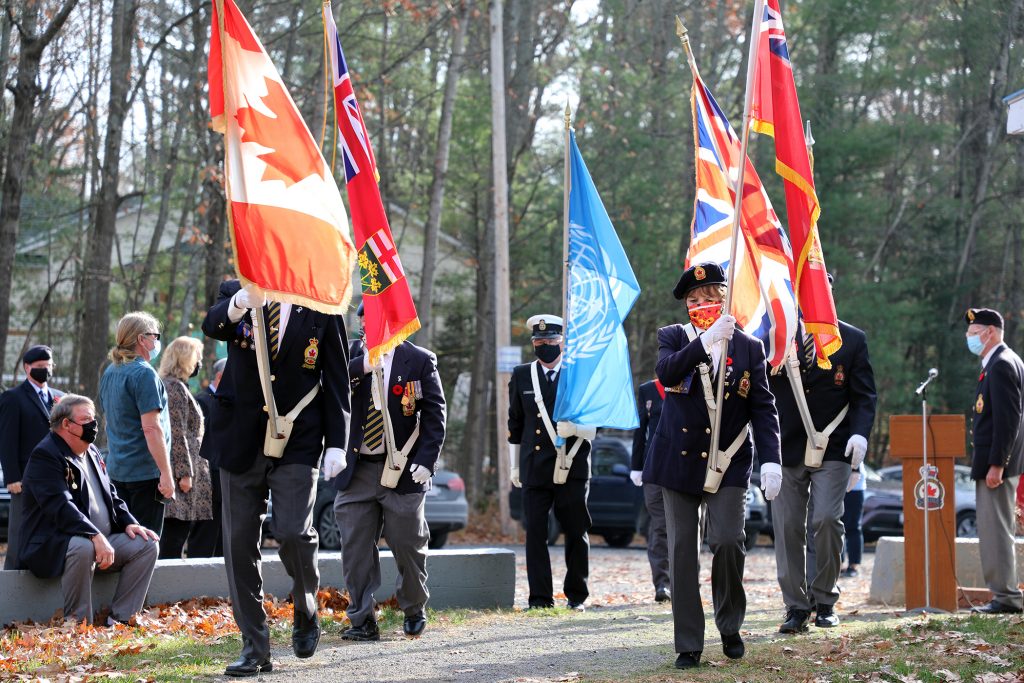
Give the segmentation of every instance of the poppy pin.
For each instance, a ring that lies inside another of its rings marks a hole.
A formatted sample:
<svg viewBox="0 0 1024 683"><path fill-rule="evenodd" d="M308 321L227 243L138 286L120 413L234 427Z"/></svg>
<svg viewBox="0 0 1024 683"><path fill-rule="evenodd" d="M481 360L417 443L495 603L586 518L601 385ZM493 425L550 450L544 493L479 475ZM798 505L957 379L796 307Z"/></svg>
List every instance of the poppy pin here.
<svg viewBox="0 0 1024 683"><path fill-rule="evenodd" d="M395 384L391 390L394 395L399 396L404 394L404 387L399 384Z"/></svg>
<svg viewBox="0 0 1024 683"><path fill-rule="evenodd" d="M728 366L732 366L733 364L733 358L731 357L727 357L726 360L726 365Z"/></svg>

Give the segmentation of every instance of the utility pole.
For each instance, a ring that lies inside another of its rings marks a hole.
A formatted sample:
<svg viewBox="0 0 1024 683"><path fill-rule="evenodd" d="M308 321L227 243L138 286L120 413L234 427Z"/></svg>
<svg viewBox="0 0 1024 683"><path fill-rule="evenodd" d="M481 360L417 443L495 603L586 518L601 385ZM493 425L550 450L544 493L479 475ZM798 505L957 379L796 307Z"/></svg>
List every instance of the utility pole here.
<svg viewBox="0 0 1024 683"><path fill-rule="evenodd" d="M490 0L490 80L491 90L494 233L495 237L494 252L495 332L496 365L495 370L496 427L495 437L499 511L502 533L509 534L513 531L507 492L510 486L510 466L503 436L507 431L508 399L507 387L514 364L509 364L509 348L511 344L511 332L509 282L509 261L508 188L506 158L505 74L503 32L503 0Z"/></svg>

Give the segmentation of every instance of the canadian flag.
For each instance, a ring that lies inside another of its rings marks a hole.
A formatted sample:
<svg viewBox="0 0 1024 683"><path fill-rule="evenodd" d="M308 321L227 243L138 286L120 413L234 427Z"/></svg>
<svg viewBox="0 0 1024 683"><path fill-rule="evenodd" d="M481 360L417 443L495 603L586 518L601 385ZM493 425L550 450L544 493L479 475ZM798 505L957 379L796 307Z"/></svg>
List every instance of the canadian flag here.
<svg viewBox="0 0 1024 683"><path fill-rule="evenodd" d="M356 254L344 205L333 175L262 44L232 0L214 0L208 71L211 127L225 135L225 185L235 262L242 283L260 286L271 299L291 302L329 313L344 313L353 292L351 279Z"/></svg>

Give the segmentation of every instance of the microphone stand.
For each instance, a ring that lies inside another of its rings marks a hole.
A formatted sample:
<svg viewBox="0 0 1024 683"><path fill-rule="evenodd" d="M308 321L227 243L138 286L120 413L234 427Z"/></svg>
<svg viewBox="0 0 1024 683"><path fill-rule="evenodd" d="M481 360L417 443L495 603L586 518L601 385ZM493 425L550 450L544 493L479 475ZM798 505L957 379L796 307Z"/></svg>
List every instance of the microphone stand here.
<svg viewBox="0 0 1024 683"><path fill-rule="evenodd" d="M922 476L924 483L924 499L923 516L924 538L924 569L925 603L923 607L908 610L907 614L946 614L946 611L931 606L930 597L930 549L929 516L928 473L928 459L927 452L928 442L927 435L928 431L927 420L927 384L934 378L930 375L928 379L918 388L922 401Z"/></svg>

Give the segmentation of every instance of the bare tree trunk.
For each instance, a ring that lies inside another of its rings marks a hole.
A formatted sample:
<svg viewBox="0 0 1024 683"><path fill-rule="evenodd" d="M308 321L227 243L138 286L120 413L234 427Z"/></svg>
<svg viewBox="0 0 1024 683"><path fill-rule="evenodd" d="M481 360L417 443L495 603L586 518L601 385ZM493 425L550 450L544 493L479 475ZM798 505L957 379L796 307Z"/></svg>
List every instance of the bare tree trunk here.
<svg viewBox="0 0 1024 683"><path fill-rule="evenodd" d="M170 210L170 199L173 182L179 165L178 152L185 126L180 122L175 125L172 141L160 156L163 158L163 173L159 189L160 195L158 214L136 291L137 301L143 301L148 288L155 262L160 250L160 245Z"/></svg>
<svg viewBox="0 0 1024 683"><path fill-rule="evenodd" d="M5 170L0 196L0 359L5 355L11 313L11 296L16 245L20 224L21 202L23 190L22 184L29 168L28 151L37 133L37 121L34 116L35 104L40 92L37 82L43 52L60 30L76 5L78 0L66 0L43 31L35 34L40 7L38 3L26 3L18 28L20 39L20 48L17 77L13 88L14 108L8 140Z"/></svg>
<svg viewBox="0 0 1024 683"><path fill-rule="evenodd" d="M136 0L113 0L110 63L110 92L101 182L96 211L96 217L87 247L83 276L83 297L84 309L87 313L83 321L81 343L82 351L79 360L79 382L85 395L95 396L98 388L99 372L107 348L110 324L111 251L115 234L120 172L120 151L127 108L137 8Z"/></svg>
<svg viewBox="0 0 1024 683"><path fill-rule="evenodd" d="M466 0L459 14L457 27L453 41L452 52L446 76L430 194L430 203L425 231L419 307L418 312L422 327L420 333L424 346L431 347L433 338L433 294L441 216L449 158L453 115L457 85L462 66L465 38L469 22L470 1Z"/></svg>

